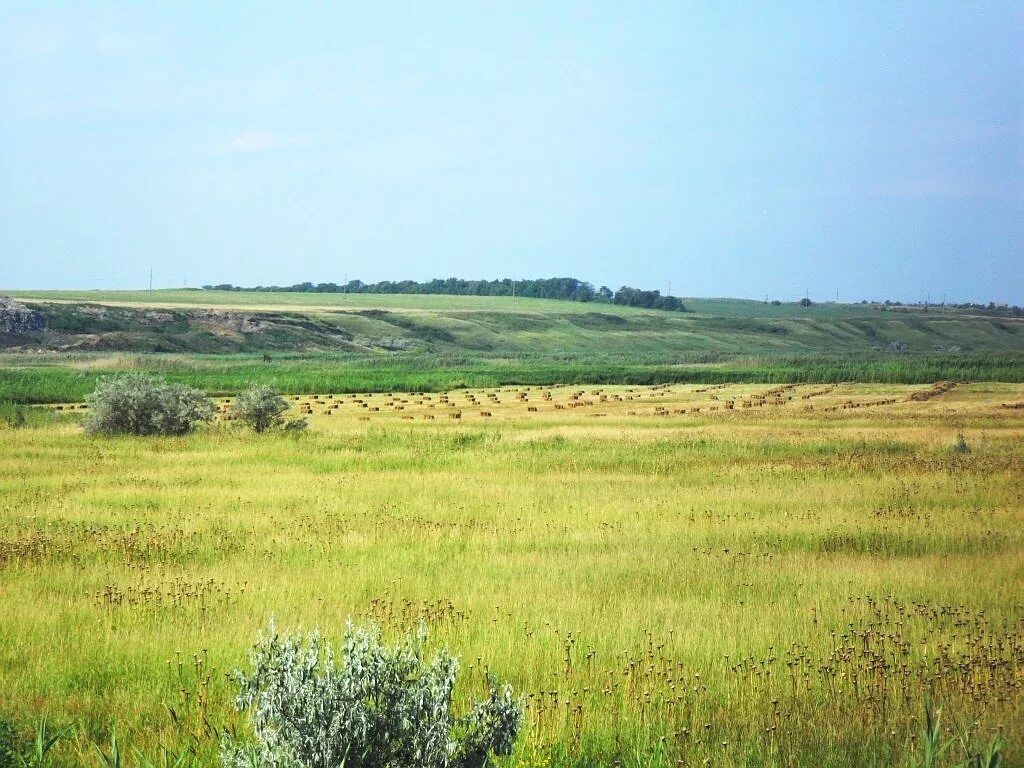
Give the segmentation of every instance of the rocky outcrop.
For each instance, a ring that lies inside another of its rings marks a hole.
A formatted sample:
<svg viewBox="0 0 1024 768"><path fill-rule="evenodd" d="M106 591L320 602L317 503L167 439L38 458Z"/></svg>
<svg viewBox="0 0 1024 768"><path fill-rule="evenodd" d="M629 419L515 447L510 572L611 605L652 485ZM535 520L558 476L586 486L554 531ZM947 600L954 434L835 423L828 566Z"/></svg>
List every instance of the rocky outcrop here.
<svg viewBox="0 0 1024 768"><path fill-rule="evenodd" d="M268 324L257 317L233 312L209 310L194 313L190 316L200 324L236 333L257 333L267 328Z"/></svg>
<svg viewBox="0 0 1024 768"><path fill-rule="evenodd" d="M0 333L11 335L20 335L45 330L47 321L43 315L8 297L0 297Z"/></svg>

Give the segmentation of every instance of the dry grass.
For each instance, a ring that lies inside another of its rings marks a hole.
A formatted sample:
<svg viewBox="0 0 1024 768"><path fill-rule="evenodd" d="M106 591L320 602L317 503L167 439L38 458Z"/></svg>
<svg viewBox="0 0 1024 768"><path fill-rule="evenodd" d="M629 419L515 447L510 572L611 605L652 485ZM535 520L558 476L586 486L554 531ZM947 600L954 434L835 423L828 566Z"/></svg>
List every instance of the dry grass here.
<svg viewBox="0 0 1024 768"><path fill-rule="evenodd" d="M0 712L26 719L41 714L84 722L83 738L65 747L67 760L88 760L85 737L104 738L111 725L140 746L190 743L206 758L216 754L216 730L234 724L224 672L238 663L271 613L285 626L317 625L338 636L347 617L378 622L392 635L423 619L463 662L464 693L482 683L484 666L511 680L528 703L527 733L513 762L520 765L622 763L629 765L902 764L921 726L924 697L932 695L956 721L984 736L1002 730L1019 756L1024 678L1024 411L1000 408L1024 397L1021 385L978 384L957 386L922 400L932 386L569 387L462 391L445 396L408 394L300 397L293 408L312 413L307 435L254 437L227 423L183 439L93 439L70 423L0 432ZM961 431L971 452L952 450Z"/></svg>

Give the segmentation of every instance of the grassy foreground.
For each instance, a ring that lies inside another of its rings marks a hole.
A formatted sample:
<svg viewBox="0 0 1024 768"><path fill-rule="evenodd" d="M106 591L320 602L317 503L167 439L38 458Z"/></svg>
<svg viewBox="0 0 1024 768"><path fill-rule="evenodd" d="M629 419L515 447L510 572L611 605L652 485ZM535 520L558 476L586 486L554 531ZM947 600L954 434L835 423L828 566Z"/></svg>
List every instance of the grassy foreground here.
<svg viewBox="0 0 1024 768"><path fill-rule="evenodd" d="M316 626L338 638L347 618L378 622L392 637L423 619L434 639L462 658L463 697L481 688L486 666L527 697L527 725L512 765L903 765L919 751L925 697L943 706L946 718L982 741L1001 731L1010 739L1009 765L1021 765L1024 725L1024 407L1024 386L1013 384L931 386L749 384L724 386L506 388L431 395L303 396L294 407L313 413L308 434L254 438L228 422L182 439L101 439L84 436L71 417L34 417L21 429L0 428L0 712L24 725L42 714L83 726L60 754L67 765L98 764L88 740L106 741L114 724L122 738L152 753L159 744L188 745L213 765L219 730L238 727L225 671L244 662L247 649L272 614L283 627Z"/></svg>

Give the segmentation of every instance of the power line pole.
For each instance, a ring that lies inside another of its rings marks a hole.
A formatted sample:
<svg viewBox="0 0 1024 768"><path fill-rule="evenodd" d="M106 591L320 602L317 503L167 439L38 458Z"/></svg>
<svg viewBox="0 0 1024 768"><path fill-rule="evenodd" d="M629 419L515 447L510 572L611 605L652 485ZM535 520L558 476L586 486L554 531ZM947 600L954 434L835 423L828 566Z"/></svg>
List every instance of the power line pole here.
<svg viewBox="0 0 1024 768"><path fill-rule="evenodd" d="M152 268L150 268L149 273L149 293L151 297L153 290L153 272Z"/></svg>

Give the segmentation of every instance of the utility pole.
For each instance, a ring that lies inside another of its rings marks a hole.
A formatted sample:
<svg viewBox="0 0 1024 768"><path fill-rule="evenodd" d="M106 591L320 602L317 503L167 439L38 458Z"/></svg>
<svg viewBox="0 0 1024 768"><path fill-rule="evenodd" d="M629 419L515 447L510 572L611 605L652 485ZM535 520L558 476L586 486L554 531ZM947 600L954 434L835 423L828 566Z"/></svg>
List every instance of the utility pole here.
<svg viewBox="0 0 1024 768"><path fill-rule="evenodd" d="M149 292L150 296L152 296L153 288L153 272L152 268L150 268L149 273Z"/></svg>

